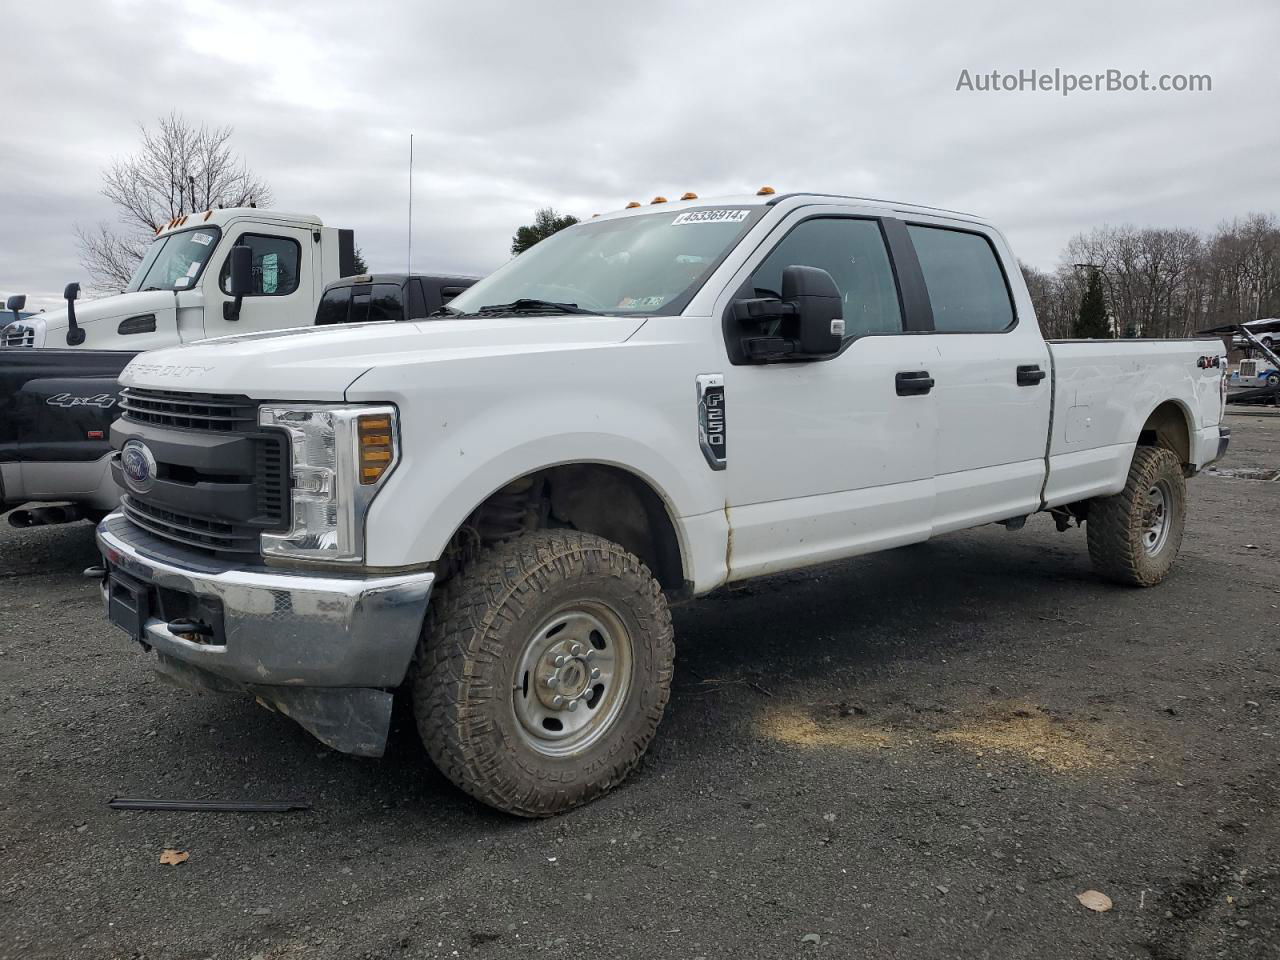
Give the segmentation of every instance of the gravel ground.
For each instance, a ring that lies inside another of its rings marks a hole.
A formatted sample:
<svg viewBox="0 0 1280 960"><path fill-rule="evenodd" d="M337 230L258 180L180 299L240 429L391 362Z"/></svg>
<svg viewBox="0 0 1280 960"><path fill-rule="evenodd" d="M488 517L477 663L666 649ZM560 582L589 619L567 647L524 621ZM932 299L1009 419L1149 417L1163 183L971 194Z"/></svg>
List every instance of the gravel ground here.
<svg viewBox="0 0 1280 960"><path fill-rule="evenodd" d="M677 681L667 716L647 760L625 785L594 805L546 822L515 821L476 805L431 770L404 715L385 759L344 758L248 700L182 693L154 677L139 649L104 624L95 587L78 573L96 559L89 525L0 531L0 958L380 958L554 955L661 958L828 957L1154 958L1280 957L1280 629L1280 484L1212 474L1191 482L1191 518L1175 574L1160 588L1139 592L1101 584L1091 575L1082 531L1059 534L1041 517L1016 534L991 526L915 547L731 589L677 611ZM270 816L112 812L104 804L112 795L309 800L312 812ZM1226 472L1280 469L1280 418L1235 415ZM1076 896L1092 888L1115 901L1107 913L1087 911ZM159 863L166 847L190 854L178 867Z"/></svg>

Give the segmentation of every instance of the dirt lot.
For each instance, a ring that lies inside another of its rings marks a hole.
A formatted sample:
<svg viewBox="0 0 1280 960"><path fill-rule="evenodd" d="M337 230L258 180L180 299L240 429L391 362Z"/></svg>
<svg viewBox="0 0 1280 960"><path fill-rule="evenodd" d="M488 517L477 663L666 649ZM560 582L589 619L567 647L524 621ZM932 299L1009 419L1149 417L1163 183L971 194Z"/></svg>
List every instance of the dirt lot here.
<svg viewBox="0 0 1280 960"><path fill-rule="evenodd" d="M547 822L514 821L474 804L431 771L406 720L382 761L339 756L247 700L191 696L154 678L141 652L102 621L96 587L78 574L96 559L88 524L0 533L0 958L385 958L555 955L654 958L833 957L1280 958L1280 484L1213 475L1192 482L1190 526L1172 579L1149 592L1104 586L1091 576L1082 531L1060 534L1042 517L1015 534L993 526L912 548L728 590L677 612L677 685L654 750L628 783L595 805ZM111 812L104 804L112 795L310 800L312 812L270 816ZM1225 467L1243 471L1280 468L1280 418L1230 417L1235 439ZM1094 888L1115 901L1108 913L1086 911L1075 896ZM165 847L190 853L180 867L158 863Z"/></svg>

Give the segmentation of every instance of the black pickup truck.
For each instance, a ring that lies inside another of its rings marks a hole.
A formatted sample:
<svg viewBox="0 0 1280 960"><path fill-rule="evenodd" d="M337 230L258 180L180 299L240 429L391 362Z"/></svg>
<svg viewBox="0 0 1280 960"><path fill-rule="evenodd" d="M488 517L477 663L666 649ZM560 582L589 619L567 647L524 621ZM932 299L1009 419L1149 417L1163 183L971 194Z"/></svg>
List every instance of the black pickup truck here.
<svg viewBox="0 0 1280 960"><path fill-rule="evenodd" d="M109 427L118 416L119 392L116 378L137 352L8 347L0 349L0 511L27 504L31 507L8 512L9 523L19 527L99 518L115 507L120 495L109 470ZM317 308L316 325L427 319L477 278L430 275L384 273L343 278L326 286Z"/></svg>

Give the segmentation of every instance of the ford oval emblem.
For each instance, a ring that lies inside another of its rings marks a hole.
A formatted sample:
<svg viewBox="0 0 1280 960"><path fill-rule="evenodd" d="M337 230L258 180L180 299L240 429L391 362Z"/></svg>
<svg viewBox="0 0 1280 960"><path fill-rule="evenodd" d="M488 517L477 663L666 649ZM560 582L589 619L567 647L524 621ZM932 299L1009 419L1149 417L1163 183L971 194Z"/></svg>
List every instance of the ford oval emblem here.
<svg viewBox="0 0 1280 960"><path fill-rule="evenodd" d="M156 478L157 466L154 456L148 447L141 440L131 439L123 446L121 454L121 466L126 485L136 493L145 493L151 489Z"/></svg>

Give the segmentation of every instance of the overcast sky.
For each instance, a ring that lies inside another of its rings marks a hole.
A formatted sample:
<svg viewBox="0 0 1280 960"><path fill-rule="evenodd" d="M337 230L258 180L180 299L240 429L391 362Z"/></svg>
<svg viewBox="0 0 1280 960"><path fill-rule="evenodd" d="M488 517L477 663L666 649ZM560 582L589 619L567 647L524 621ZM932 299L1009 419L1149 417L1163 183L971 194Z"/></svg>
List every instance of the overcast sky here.
<svg viewBox="0 0 1280 960"><path fill-rule="evenodd" d="M352 227L373 270L405 266L408 134L416 134L414 269L483 273L506 261L511 234L542 205L583 217L659 194L754 192L760 185L888 198L978 212L1002 225L1022 259L1049 269L1072 233L1106 223L1210 228L1223 219L1255 211L1280 211L1280 5L1274 1L1162 3L803 2L551 2L353 3L113 2L6 3L7 62L0 102L0 292L27 292L33 304L54 304L65 282L85 279L72 228L115 217L99 192L102 167L136 147L138 126L176 108L191 121L235 126L234 147L274 189L278 208L318 214L329 225ZM960 73L1042 71L1210 74L1211 93L957 92Z"/></svg>

